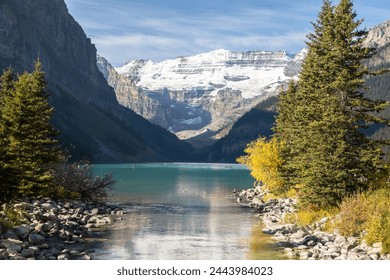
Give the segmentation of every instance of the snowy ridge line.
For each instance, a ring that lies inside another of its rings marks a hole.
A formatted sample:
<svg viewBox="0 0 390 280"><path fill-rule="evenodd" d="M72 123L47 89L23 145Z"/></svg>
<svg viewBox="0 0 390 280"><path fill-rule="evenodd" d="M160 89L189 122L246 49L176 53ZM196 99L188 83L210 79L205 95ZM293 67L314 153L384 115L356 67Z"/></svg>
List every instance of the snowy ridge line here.
<svg viewBox="0 0 390 280"><path fill-rule="evenodd" d="M145 91L157 91L162 89L173 90L183 90L194 91L198 90L211 91L215 90L210 96L216 96L217 92L224 87L236 90L241 90L243 99L251 98L262 95L268 91L265 87L270 86L269 89L274 90L273 85L289 78L284 75L284 69L292 60L285 51L276 52L262 51L234 52L223 50L217 50L208 53L162 61L163 62L155 62L148 60L134 60L121 67L116 68L117 72L135 81L137 86Z"/></svg>

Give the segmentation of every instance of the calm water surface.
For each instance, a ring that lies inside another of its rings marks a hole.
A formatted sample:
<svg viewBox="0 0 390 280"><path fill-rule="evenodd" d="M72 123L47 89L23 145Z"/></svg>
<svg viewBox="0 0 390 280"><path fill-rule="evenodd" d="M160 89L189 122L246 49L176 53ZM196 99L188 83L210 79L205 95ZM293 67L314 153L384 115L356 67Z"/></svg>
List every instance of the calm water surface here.
<svg viewBox="0 0 390 280"><path fill-rule="evenodd" d="M95 258L102 259L136 259L141 260L150 259L154 260L185 259L216 259L220 260L235 259L279 259L281 255L272 244L271 240L261 233L257 225L258 220L251 210L239 206L228 195L234 189L241 189L251 187L253 182L248 170L240 165L218 164L190 164L159 164L130 164L98 165L94 166L95 175L101 175L105 173L112 173L116 181L115 188L111 199L127 209L128 214L124 216L124 221L115 224L108 238L96 252Z"/></svg>

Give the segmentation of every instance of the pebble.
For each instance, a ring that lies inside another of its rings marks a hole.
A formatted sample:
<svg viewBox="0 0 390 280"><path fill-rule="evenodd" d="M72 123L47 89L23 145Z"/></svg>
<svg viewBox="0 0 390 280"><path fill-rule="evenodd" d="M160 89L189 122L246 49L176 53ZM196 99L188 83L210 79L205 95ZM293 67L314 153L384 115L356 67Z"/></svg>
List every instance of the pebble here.
<svg viewBox="0 0 390 280"><path fill-rule="evenodd" d="M14 230L15 234L20 238L23 239L27 238L30 233L30 228L26 226L17 226Z"/></svg>
<svg viewBox="0 0 390 280"><path fill-rule="evenodd" d="M31 233L28 238L29 243L33 244L34 245L40 245L45 243L46 241L46 240L42 235L35 233Z"/></svg>

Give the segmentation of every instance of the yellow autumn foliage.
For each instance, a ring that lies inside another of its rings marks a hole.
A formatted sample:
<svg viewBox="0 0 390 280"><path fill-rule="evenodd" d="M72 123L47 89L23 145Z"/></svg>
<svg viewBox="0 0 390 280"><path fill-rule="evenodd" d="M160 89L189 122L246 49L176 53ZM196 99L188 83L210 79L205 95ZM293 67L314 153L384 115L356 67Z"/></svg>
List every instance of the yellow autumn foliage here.
<svg viewBox="0 0 390 280"><path fill-rule="evenodd" d="M272 138L268 141L265 137L261 137L256 140L249 143L245 151L246 155L238 158L237 160L239 163L247 165L251 171L251 175L258 181L263 183L270 191L276 193L280 193L282 188L282 182L279 171L282 164L282 160L278 153L279 149L280 142L276 138Z"/></svg>

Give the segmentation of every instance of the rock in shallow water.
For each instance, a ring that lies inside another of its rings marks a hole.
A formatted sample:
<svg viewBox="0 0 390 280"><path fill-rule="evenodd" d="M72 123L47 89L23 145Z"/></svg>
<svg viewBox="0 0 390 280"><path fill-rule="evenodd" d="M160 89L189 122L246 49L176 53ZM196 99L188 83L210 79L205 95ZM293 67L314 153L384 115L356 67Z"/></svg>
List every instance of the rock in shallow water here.
<svg viewBox="0 0 390 280"><path fill-rule="evenodd" d="M99 214L99 209L97 208L95 208L91 210L91 215L94 216Z"/></svg>
<svg viewBox="0 0 390 280"><path fill-rule="evenodd" d="M359 239L355 237L347 237L342 236L336 232L331 233L324 231L320 226L330 221L330 218L324 218L315 224L304 227L299 227L294 224L284 224L283 222L287 213L296 212L294 208L296 201L288 201L281 199L267 201L258 212L264 227L261 231L266 234L272 234L277 246L284 248L287 258L299 257L305 259L320 259L329 260L333 259L342 260L346 259L351 260L375 260L379 259L384 260L390 259L390 255L382 255L382 244L378 242L369 247L364 240L360 243ZM240 196L244 197L252 191L249 190L240 192ZM261 199L262 195L256 194L257 195ZM291 205L286 211L287 205Z"/></svg>
<svg viewBox="0 0 390 280"><path fill-rule="evenodd" d="M262 232L266 234L271 234L272 235L276 233L276 231L271 229L265 228L264 229L263 227Z"/></svg>
<svg viewBox="0 0 390 280"><path fill-rule="evenodd" d="M276 245L277 247L281 247L288 248L293 247L293 244L291 242L281 241L279 242L277 242Z"/></svg>
<svg viewBox="0 0 390 280"><path fill-rule="evenodd" d="M80 259L85 260L91 260L91 257L89 255L85 255Z"/></svg>

